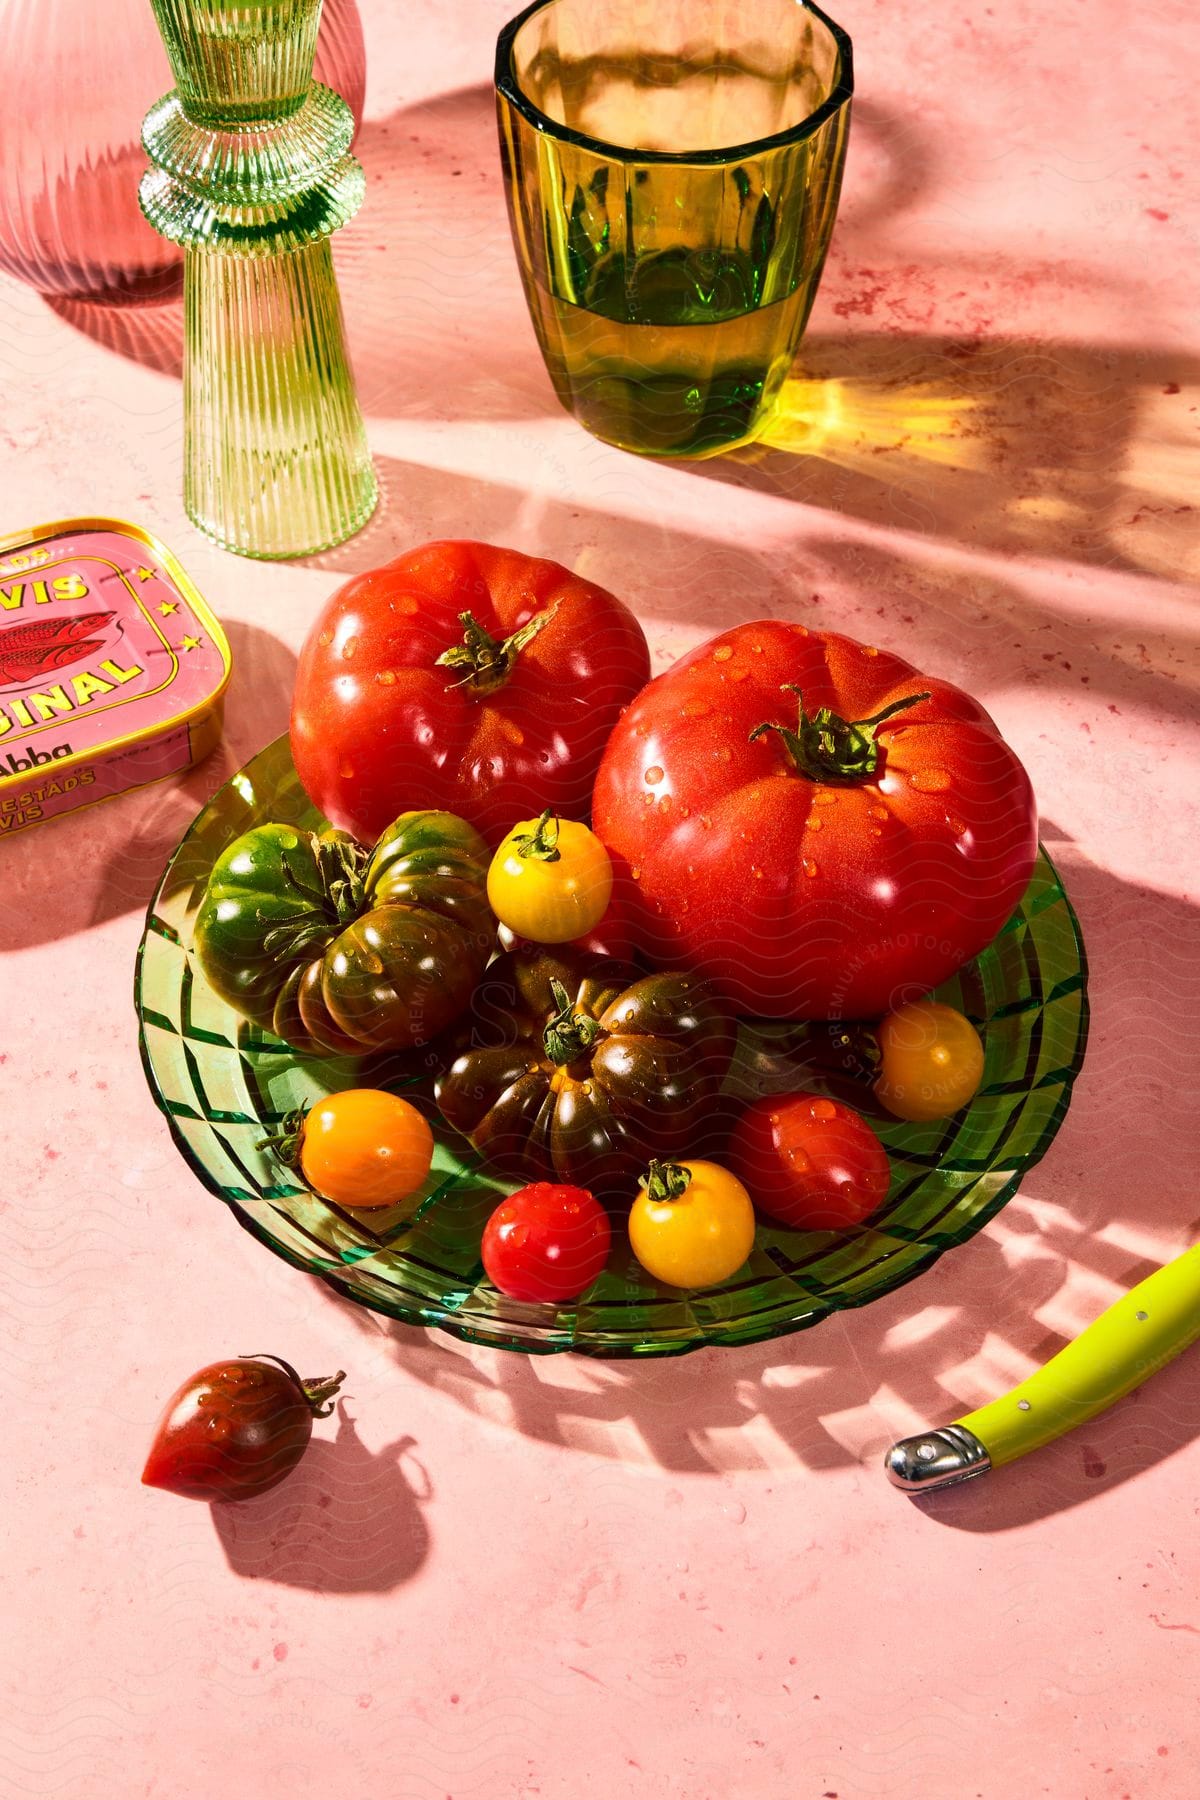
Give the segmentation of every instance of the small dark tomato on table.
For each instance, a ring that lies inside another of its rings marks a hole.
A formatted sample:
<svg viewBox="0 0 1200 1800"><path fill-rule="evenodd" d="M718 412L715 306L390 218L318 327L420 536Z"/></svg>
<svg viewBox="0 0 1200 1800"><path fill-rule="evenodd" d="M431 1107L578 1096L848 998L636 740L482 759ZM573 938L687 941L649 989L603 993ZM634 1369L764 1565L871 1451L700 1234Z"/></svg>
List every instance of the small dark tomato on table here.
<svg viewBox="0 0 1200 1800"><path fill-rule="evenodd" d="M252 1498L275 1487L293 1471L309 1445L314 1419L327 1416L344 1375L305 1381L282 1359L260 1356L235 1357L203 1367L183 1383L168 1402L159 1423L142 1476L143 1484L204 1501L227 1501Z"/></svg>

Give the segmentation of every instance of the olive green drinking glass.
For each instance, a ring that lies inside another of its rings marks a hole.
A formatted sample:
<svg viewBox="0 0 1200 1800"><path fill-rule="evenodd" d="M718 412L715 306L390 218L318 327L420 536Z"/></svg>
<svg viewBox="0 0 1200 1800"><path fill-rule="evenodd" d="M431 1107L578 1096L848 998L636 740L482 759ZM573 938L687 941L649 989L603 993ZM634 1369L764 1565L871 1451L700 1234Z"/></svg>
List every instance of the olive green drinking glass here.
<svg viewBox="0 0 1200 1800"><path fill-rule="evenodd" d="M499 35L496 71L500 140L514 241L537 338L560 400L591 433L630 451L669 457L709 457L753 438L762 427L794 357L814 299L835 219L846 147L853 81L850 39L835 23L803 0L536 0Z"/></svg>

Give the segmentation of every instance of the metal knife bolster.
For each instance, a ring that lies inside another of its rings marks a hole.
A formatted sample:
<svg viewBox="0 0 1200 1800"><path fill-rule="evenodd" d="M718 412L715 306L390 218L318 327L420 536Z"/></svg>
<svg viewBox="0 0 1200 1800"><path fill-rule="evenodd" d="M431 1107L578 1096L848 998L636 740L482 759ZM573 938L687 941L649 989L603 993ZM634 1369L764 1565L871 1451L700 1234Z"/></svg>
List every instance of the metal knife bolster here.
<svg viewBox="0 0 1200 1800"><path fill-rule="evenodd" d="M914 1493L929 1492L982 1475L991 1468L991 1459L983 1443L969 1430L957 1423L898 1441L885 1455L885 1470L891 1483L902 1490Z"/></svg>

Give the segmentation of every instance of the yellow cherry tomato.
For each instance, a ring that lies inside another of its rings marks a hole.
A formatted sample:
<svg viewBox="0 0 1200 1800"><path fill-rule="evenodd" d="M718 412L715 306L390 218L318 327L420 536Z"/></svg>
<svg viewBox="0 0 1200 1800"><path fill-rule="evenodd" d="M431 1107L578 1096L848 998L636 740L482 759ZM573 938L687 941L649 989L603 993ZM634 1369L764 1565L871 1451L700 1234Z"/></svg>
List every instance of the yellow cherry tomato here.
<svg viewBox="0 0 1200 1800"><path fill-rule="evenodd" d="M351 1209L372 1209L396 1205L421 1187L429 1174L434 1146L430 1124L415 1107L397 1096L377 1090L346 1090L312 1106L300 1127L299 1166L310 1185L326 1199Z"/></svg>
<svg viewBox="0 0 1200 1800"><path fill-rule="evenodd" d="M711 1162L699 1160L679 1163L652 1162L629 1215L629 1235L636 1259L656 1279L682 1289L700 1289L723 1283L743 1265L753 1246L755 1229L754 1209L746 1188L730 1172Z"/></svg>
<svg viewBox="0 0 1200 1800"><path fill-rule="evenodd" d="M909 1121L929 1121L947 1117L961 1109L978 1092L984 1068L984 1048L977 1032L965 1015L944 1004L925 1000L905 1004L884 1018L876 1032L882 1059L875 1085L876 1096L892 1115Z"/></svg>
<svg viewBox="0 0 1200 1800"><path fill-rule="evenodd" d="M548 811L540 819L517 824L496 852L489 869L487 888L489 902L499 922L523 939L544 944L566 943L587 934L600 922L608 908L613 882L612 866L605 846L583 823L555 819Z"/></svg>

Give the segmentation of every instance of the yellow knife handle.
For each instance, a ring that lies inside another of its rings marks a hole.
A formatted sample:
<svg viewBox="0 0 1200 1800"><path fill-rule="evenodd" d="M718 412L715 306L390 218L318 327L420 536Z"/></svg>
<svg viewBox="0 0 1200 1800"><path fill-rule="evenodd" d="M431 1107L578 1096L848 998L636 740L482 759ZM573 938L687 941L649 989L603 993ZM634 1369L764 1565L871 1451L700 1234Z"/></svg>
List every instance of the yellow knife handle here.
<svg viewBox="0 0 1200 1800"><path fill-rule="evenodd" d="M1150 1276L1111 1307L1043 1367L1011 1391L950 1425L903 1441L889 1451L884 1465L893 1483L909 1491L929 1491L1003 1465L1041 1447L1099 1414L1200 1338L1200 1244Z"/></svg>

